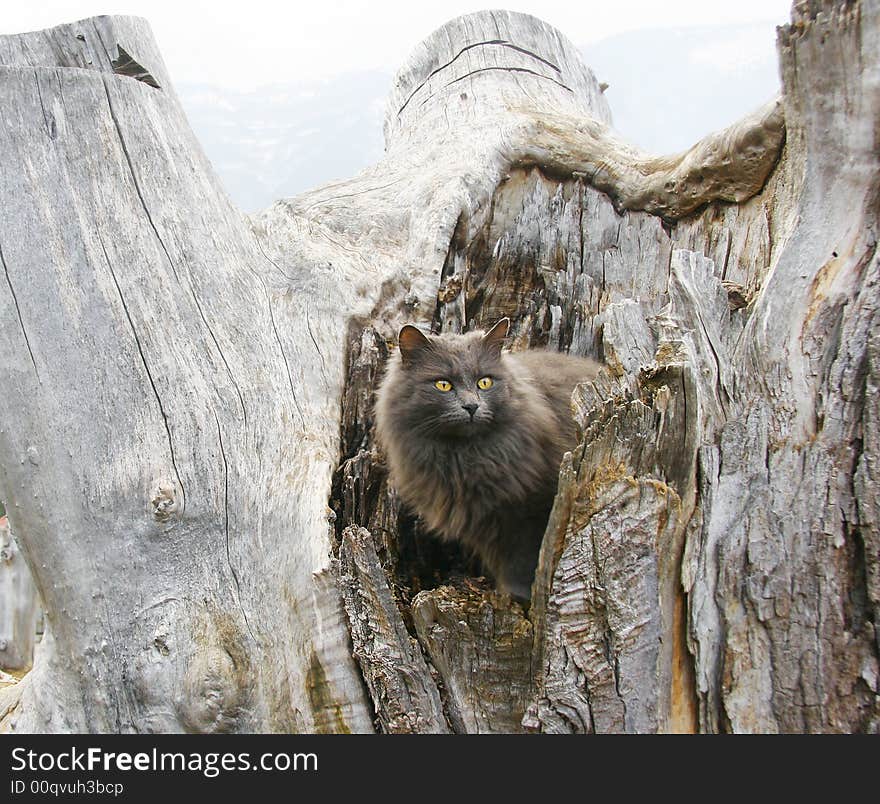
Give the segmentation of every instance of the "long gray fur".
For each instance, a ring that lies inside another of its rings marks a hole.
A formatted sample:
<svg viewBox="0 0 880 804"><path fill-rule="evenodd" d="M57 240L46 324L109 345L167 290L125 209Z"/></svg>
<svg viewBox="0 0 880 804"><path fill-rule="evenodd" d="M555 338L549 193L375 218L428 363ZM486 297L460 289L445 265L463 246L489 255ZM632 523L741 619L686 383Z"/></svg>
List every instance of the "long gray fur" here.
<svg viewBox="0 0 880 804"><path fill-rule="evenodd" d="M501 352L510 322L505 318L487 332L478 331L460 335L426 336L410 325L400 331L398 352L391 358L376 398L377 435L386 452L392 483L407 506L418 515L430 529L444 539L458 541L477 554L500 588L522 599L529 599L539 549L557 486L559 464L564 453L576 445L576 429L570 411L570 397L576 383L595 377L601 367L589 359L538 350L517 353ZM492 387L481 390L476 383L485 376L492 379ZM434 384L443 378L452 384L451 390L441 391Z"/></svg>

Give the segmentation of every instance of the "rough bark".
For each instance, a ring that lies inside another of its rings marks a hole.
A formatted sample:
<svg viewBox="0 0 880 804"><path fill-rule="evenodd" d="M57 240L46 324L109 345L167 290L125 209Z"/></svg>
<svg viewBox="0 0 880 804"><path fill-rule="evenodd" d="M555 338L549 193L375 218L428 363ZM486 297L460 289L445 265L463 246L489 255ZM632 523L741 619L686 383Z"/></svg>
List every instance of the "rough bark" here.
<svg viewBox="0 0 880 804"><path fill-rule="evenodd" d="M232 208L191 135L144 22L107 17L0 41L0 101L16 115L0 132L3 269L9 292L0 303L0 350L10 392L1 399L0 487L46 605L51 633L31 674L0 702L5 727L23 730L592 731L870 731L878 729L878 571L877 261L880 3L865 2L799 4L778 37L784 89L781 100L679 156L656 158L637 153L608 130L609 112L597 84L565 37L532 17L489 11L455 20L425 41L401 70L388 101L385 159L356 177L279 203L250 220ZM609 375L577 390L572 403L583 441L564 462L528 614L472 576L469 558L431 540L386 484L382 455L372 436L371 393L400 323L419 320L439 331L460 331L511 316L513 348L541 345L605 359Z"/></svg>
<svg viewBox="0 0 880 804"><path fill-rule="evenodd" d="M408 632L392 595L368 530L352 526L343 533L340 551L341 587L354 645L354 655L359 663L372 698L382 731L389 733L444 733L448 731L439 692L417 642Z"/></svg>
<svg viewBox="0 0 880 804"><path fill-rule="evenodd" d="M529 667L534 631L517 603L481 584L470 581L454 586L446 585L420 592L412 601L412 615L416 633L428 656L440 675L449 721L457 733L504 733L521 731L521 721L532 695L532 679Z"/></svg>

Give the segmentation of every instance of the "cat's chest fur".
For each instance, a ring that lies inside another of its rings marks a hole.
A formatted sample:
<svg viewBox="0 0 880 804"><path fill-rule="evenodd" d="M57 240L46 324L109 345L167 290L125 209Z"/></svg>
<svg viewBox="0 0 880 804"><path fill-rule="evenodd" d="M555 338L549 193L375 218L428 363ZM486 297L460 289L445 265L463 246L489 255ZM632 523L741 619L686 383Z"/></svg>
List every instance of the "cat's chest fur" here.
<svg viewBox="0 0 880 804"><path fill-rule="evenodd" d="M440 440L410 445L390 452L391 479L404 501L416 509L432 530L450 536L472 527L491 527L490 520L505 510L513 510L528 503L537 495L547 496L555 486L556 468L548 457L548 446L541 434L520 432L511 428L500 428L473 439Z"/></svg>

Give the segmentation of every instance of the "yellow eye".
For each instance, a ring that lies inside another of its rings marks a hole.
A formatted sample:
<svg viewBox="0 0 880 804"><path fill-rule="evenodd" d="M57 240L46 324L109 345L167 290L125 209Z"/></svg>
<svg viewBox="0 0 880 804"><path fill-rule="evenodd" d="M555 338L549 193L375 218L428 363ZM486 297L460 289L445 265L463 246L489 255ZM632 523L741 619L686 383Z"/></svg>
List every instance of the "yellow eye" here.
<svg viewBox="0 0 880 804"><path fill-rule="evenodd" d="M449 381L442 379L435 381L434 386L439 390L443 392L447 392L452 389L452 385Z"/></svg>
<svg viewBox="0 0 880 804"><path fill-rule="evenodd" d="M490 377L484 377L479 379L477 385L482 390L486 390L493 386L493 379Z"/></svg>

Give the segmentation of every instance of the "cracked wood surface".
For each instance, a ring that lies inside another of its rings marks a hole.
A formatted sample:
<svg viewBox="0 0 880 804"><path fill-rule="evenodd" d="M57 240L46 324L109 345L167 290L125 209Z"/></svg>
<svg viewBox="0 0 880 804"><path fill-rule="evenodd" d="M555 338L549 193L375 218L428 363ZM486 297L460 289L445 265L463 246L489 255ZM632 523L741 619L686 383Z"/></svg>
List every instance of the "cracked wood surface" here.
<svg viewBox="0 0 880 804"><path fill-rule="evenodd" d="M339 381L321 373L321 357L308 333L305 300L289 292L287 279L265 256L247 219L231 206L186 123L144 21L105 17L18 40L4 37L3 52L35 61L39 67L0 66L4 105L15 110L15 124L4 125L2 152L23 171L4 170L3 263L16 294L16 333L4 328L3 362L9 394L3 454L28 456L18 469L4 473L3 491L12 519L29 532L24 540L55 638L39 686L26 695L11 726L26 730L159 731L373 729L344 639L345 621L336 588L321 575L328 562L324 496L336 450L336 422L320 415ZM163 89L112 72L116 43L145 64ZM316 534L324 518L323 538L291 538L291 534ZM315 425L305 429L307 404ZM31 349L18 352L25 332ZM309 300L316 318L322 305Z"/></svg>
<svg viewBox="0 0 880 804"><path fill-rule="evenodd" d="M1 132L2 265L9 292L0 303L0 347L8 391L1 399L0 487L47 608L49 631L37 665L4 706L4 728L26 731L358 731L444 728L429 679L437 686L445 725L460 731L516 730L519 709L531 700L522 727L535 731L778 730L877 730L877 417L868 401L876 385L877 58L878 2L798 6L779 40L784 82L783 99L677 157L648 158L616 140L599 86L563 36L539 20L506 12L484 12L454 20L419 46L400 71L388 103L385 159L357 176L278 203L249 220L230 205L187 125L145 22L105 17L0 40L0 100L10 113ZM574 395L584 442L563 470L527 622L462 576L473 571L466 558L435 548L384 482L382 458L370 438L370 392L399 324L416 320L450 332L512 316L512 348L538 345L606 358L610 375ZM428 669L414 689L389 670L389 655ZM504 685L516 690L509 711L475 704L500 700ZM492 639L509 631L518 637L499 652ZM470 681L476 665L499 671Z"/></svg>
<svg viewBox="0 0 880 804"><path fill-rule="evenodd" d="M511 601L510 597L470 580L419 592L412 601L411 608L415 632L440 677L448 718L457 733L475 734L496 733L518 733L522 731L521 721L533 694L533 681L530 669L530 657L534 638L532 626L518 603Z"/></svg>
<svg viewBox="0 0 880 804"><path fill-rule="evenodd" d="M352 525L344 531L340 548L340 584L354 644L354 656L360 663L383 733L445 733L449 731L437 687L415 639L409 635L387 583L369 531Z"/></svg>

